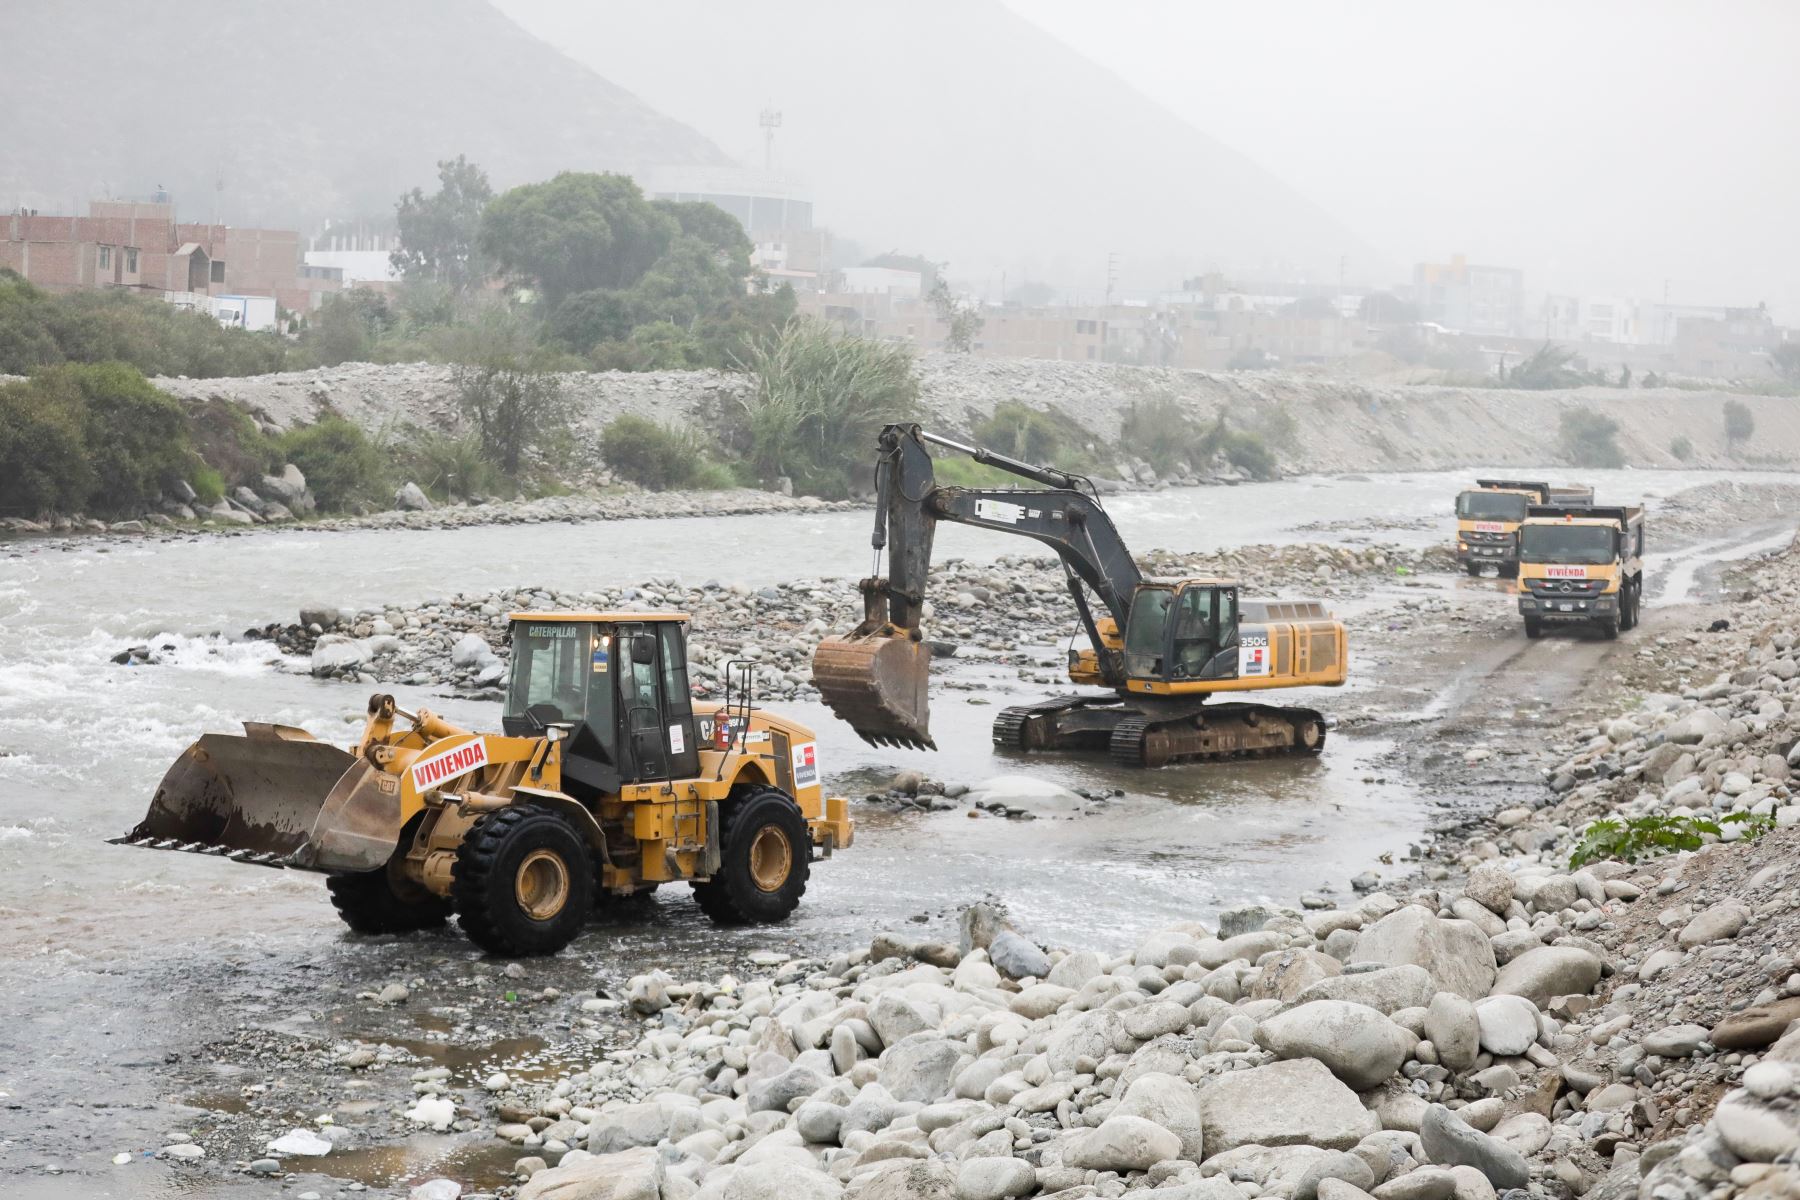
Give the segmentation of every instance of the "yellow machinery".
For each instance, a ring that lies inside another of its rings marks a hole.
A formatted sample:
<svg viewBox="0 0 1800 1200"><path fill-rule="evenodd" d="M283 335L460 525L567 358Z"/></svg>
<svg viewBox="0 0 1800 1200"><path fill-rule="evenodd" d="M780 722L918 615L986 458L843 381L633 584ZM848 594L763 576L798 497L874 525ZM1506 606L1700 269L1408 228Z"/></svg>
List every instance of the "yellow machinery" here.
<svg viewBox="0 0 1800 1200"><path fill-rule="evenodd" d="M246 722L244 735L205 734L166 772L144 820L119 843L216 855L237 861L323 872L335 907L352 929L373 934L440 925L453 911L468 937L492 954L554 954L576 936L596 902L686 880L706 915L722 924L780 921L793 911L805 890L812 858L851 845L853 829L844 798L824 796L815 739L809 729L753 705L753 663L732 663L727 673L742 685L721 704L695 705L687 682L686 615L669 613L513 613L511 674L500 735L470 732L425 711L406 713L387 695L372 696L362 739L348 753L291 727Z"/></svg>
<svg viewBox="0 0 1800 1200"><path fill-rule="evenodd" d="M1644 512L1641 507L1532 506L1520 529L1519 605L1528 638L1540 638L1547 626L1570 624L1595 628L1608 640L1638 625L1643 588Z"/></svg>
<svg viewBox="0 0 1800 1200"><path fill-rule="evenodd" d="M1593 504L1594 490L1588 485L1555 486L1542 482L1493 479L1477 479L1477 488L1460 493L1456 500L1457 534L1456 559L1470 575L1478 575L1483 567L1493 565L1502 576L1516 573L1518 561L1518 529L1531 505L1585 506Z"/></svg>
<svg viewBox="0 0 1800 1200"><path fill-rule="evenodd" d="M927 691L929 652L922 639L921 620L935 525L941 520L1028 537L1056 549L1090 645L1069 655L1071 682L1104 687L1107 692L1062 695L1000 711L992 728L994 745L1010 750L1102 750L1123 765L1146 766L1250 754L1317 753L1325 741L1326 721L1311 709L1213 702L1215 697L1278 688L1342 685L1347 675L1345 628L1316 602L1241 600L1236 581L1210 578L1175 580L1144 578L1087 480L928 434L915 425L889 425L880 436L874 547L889 554L889 575L862 580L865 619L850 635L823 640L813 658L814 681L833 711L872 743L931 747ZM928 442L966 453L981 462L1044 485L1037 489L940 487L936 484ZM1098 597L1103 612L1095 614L1088 592Z"/></svg>

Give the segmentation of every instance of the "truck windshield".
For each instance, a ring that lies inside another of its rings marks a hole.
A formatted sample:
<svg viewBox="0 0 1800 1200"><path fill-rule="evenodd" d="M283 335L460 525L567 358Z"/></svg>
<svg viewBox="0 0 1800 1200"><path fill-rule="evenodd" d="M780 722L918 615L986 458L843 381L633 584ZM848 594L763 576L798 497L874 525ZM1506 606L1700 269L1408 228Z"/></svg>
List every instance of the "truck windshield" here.
<svg viewBox="0 0 1800 1200"><path fill-rule="evenodd" d="M539 722L577 722L585 720L590 673L595 669L591 650L592 626L577 622L515 622L512 632L512 670L505 715L523 717L531 710Z"/></svg>
<svg viewBox="0 0 1800 1200"><path fill-rule="evenodd" d="M1527 497L1517 494L1486 491L1466 491L1459 494L1456 505L1457 516L1466 519L1521 522L1526 515Z"/></svg>
<svg viewBox="0 0 1800 1200"><path fill-rule="evenodd" d="M1129 617L1125 642L1127 675L1134 678L1161 676L1161 658L1165 642L1165 634L1173 593L1165 588L1145 588L1139 590L1133 600Z"/></svg>
<svg viewBox="0 0 1800 1200"><path fill-rule="evenodd" d="M1521 529L1521 559L1533 563L1603 564L1614 561L1616 530L1603 525L1528 524Z"/></svg>

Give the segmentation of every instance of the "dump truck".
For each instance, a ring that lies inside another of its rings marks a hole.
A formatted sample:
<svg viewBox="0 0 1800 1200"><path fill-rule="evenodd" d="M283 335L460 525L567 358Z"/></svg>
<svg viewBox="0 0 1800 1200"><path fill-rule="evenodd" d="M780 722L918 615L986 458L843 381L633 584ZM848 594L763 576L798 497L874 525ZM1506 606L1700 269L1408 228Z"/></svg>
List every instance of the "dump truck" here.
<svg viewBox="0 0 1800 1200"><path fill-rule="evenodd" d="M886 549L889 573L861 580L864 619L850 634L823 639L813 655L813 679L830 709L872 744L935 749L929 726L928 673L932 653L923 636L922 622L935 527L945 521L1033 539L1055 549L1089 645L1069 653L1070 682L1104 691L1067 694L1001 710L991 726L994 746L1009 751L1072 750L1106 753L1118 764L1136 767L1249 755L1316 754L1324 747L1328 721L1315 709L1221 702L1219 698L1279 688L1341 685L1346 679L1346 629L1316 601L1244 599L1237 581L1224 578L1146 579L1102 506L1093 482L1070 472L1030 464L924 431L916 424L892 424L879 435L876 475L877 511L872 541L878 560ZM938 486L929 445L935 445L1043 486L994 488Z"/></svg>
<svg viewBox="0 0 1800 1200"><path fill-rule="evenodd" d="M371 697L360 741L348 751L286 726L246 721L243 734L205 733L166 771L143 821L117 842L326 874L329 896L345 923L360 933L398 933L440 925L453 913L472 942L498 956L552 955L569 943L598 904L686 880L702 912L718 924L775 923L792 913L805 890L812 861L851 845L854 832L845 799L825 796L813 731L755 705L753 662L730 662L723 702L695 703L688 684L687 615L667 612L518 612L510 615L511 667L499 734L465 730L424 709L409 713L385 693Z"/></svg>
<svg viewBox="0 0 1800 1200"><path fill-rule="evenodd" d="M1532 506L1520 528L1518 604L1528 638L1539 638L1550 625L1572 625L1593 628L1608 640L1638 625L1643 589L1644 511L1641 507L1583 506Z"/></svg>
<svg viewBox="0 0 1800 1200"><path fill-rule="evenodd" d="M1531 505L1587 506L1594 501L1593 487L1582 485L1555 486L1542 482L1478 478L1475 489L1460 492L1456 499L1457 533L1456 561L1472 576L1478 575L1485 566L1494 565L1501 575L1515 575L1518 563L1517 531Z"/></svg>

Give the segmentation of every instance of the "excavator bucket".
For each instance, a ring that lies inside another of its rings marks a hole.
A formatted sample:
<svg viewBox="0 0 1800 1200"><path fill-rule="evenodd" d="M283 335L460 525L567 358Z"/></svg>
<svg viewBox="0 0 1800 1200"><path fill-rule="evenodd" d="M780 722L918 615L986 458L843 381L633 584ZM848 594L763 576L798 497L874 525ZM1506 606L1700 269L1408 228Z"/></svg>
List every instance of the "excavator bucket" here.
<svg viewBox="0 0 1800 1200"><path fill-rule="evenodd" d="M824 639L813 656L813 680L828 707L870 744L937 749L929 731L928 680L930 649L923 643L890 626L884 629Z"/></svg>
<svg viewBox="0 0 1800 1200"><path fill-rule="evenodd" d="M351 754L293 727L245 722L245 735L207 734L188 747L162 778L144 820L114 843L209 854L273 867L307 846L327 800L358 760Z"/></svg>

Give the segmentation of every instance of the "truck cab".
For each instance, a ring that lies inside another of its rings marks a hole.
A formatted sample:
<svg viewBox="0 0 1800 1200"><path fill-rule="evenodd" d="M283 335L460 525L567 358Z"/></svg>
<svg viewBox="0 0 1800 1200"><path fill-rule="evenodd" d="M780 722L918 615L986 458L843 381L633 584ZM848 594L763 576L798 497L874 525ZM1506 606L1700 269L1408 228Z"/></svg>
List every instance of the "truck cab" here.
<svg viewBox="0 0 1800 1200"><path fill-rule="evenodd" d="M1456 499L1457 533L1456 561L1473 577L1485 566L1494 565L1502 575L1515 574L1518 563L1518 531L1531 506L1551 504L1577 506L1593 503L1593 488L1580 485L1554 486L1545 482L1478 478L1475 489L1460 492Z"/></svg>
<svg viewBox="0 0 1800 1200"><path fill-rule="evenodd" d="M1643 508L1580 506L1533 506L1520 526L1518 603L1528 638L1539 638L1550 625L1569 625L1594 629L1609 639L1636 626L1640 612L1645 528Z"/></svg>

